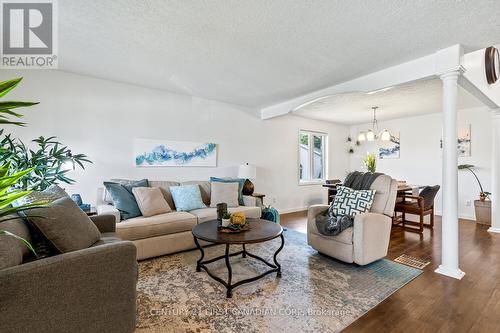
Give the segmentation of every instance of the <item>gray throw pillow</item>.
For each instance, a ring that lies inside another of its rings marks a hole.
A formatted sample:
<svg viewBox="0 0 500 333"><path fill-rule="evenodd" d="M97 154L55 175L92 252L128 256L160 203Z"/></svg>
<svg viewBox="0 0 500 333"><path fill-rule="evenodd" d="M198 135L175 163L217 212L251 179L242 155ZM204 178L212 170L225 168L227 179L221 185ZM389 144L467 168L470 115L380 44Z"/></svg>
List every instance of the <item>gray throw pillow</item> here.
<svg viewBox="0 0 500 333"><path fill-rule="evenodd" d="M0 234L0 270L6 268L18 265L23 262L23 257L28 254L28 249L22 241L9 235ZM29 231L22 218L21 218L16 214L10 214L12 215L5 216L3 221L0 221L0 230L8 231L31 242Z"/></svg>
<svg viewBox="0 0 500 333"><path fill-rule="evenodd" d="M54 245L56 249L63 253L84 249L89 247L100 239L100 233L98 229L86 214L68 197L63 197L51 203L46 208L38 208L25 211L22 213L27 219L29 223L33 223L42 234Z"/></svg>

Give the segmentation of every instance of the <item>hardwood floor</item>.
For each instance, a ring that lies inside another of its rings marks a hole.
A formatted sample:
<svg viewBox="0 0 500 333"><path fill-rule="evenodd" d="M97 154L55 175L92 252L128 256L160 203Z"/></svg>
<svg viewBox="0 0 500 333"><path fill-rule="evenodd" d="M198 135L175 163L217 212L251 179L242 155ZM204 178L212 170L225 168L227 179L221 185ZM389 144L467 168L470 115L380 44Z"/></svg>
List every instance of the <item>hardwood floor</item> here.
<svg viewBox="0 0 500 333"><path fill-rule="evenodd" d="M460 267L467 275L460 281L434 273L434 269L440 264L441 246L441 219L436 215L436 224L433 231L426 229L422 235L406 231L396 227L392 231L387 259L393 259L404 253L416 257L430 260L431 264L426 267L423 274L399 290L344 330L344 332L471 332L500 332L500 235L487 232L488 227L466 220L460 220ZM306 211L281 215L281 224L285 227L306 233Z"/></svg>

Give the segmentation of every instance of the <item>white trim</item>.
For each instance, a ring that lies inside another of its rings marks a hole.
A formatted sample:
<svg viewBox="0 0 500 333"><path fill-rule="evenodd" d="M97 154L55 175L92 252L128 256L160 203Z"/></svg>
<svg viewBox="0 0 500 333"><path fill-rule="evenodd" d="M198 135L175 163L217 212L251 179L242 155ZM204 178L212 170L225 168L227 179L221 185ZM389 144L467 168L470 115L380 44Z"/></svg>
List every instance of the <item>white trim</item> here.
<svg viewBox="0 0 500 333"><path fill-rule="evenodd" d="M491 227L486 231L493 233L500 233L500 228L497 228Z"/></svg>
<svg viewBox="0 0 500 333"><path fill-rule="evenodd" d="M329 137L328 133L310 130L299 128L298 133L297 143L298 147L297 166L297 177L299 186L318 185L324 183L328 177L328 145ZM300 177L301 151L301 147L300 138L302 133L307 134L308 138L309 152L313 152L313 154L309 154L310 176L312 176L314 172L314 143L313 136L323 137L322 138L323 143L322 148L322 170L323 178L319 179L315 179L301 180Z"/></svg>
<svg viewBox="0 0 500 333"><path fill-rule="evenodd" d="M459 219L468 220L468 221L477 222L474 214L471 214L463 213L458 215ZM442 217L442 212L440 211L435 210L434 215Z"/></svg>
<svg viewBox="0 0 500 333"><path fill-rule="evenodd" d="M465 273L459 269L454 269L440 265L434 272L439 274L447 276L460 280L465 276Z"/></svg>
<svg viewBox="0 0 500 333"><path fill-rule="evenodd" d="M283 209L278 209L278 212L280 215L285 214L297 212L304 211L305 211L309 208L306 206L302 207L291 208Z"/></svg>

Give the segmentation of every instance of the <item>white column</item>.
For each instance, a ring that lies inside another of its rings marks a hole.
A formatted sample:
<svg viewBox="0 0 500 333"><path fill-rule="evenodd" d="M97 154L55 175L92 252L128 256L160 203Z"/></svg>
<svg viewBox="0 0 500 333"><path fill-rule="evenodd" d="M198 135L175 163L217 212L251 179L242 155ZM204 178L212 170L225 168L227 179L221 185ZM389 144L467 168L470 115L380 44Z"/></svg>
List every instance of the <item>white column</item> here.
<svg viewBox="0 0 500 333"><path fill-rule="evenodd" d="M443 202L442 209L442 263L434 272L458 279L460 279L466 274L459 269L459 235L458 212L458 163L457 140L457 101L458 87L457 82L461 72L457 70L445 73L440 76L443 83L443 150L442 183Z"/></svg>
<svg viewBox="0 0 500 333"><path fill-rule="evenodd" d="M495 233L500 233L500 169L499 171L500 165L500 108L492 111L492 175L491 190L492 194L491 199L492 224L488 231Z"/></svg>

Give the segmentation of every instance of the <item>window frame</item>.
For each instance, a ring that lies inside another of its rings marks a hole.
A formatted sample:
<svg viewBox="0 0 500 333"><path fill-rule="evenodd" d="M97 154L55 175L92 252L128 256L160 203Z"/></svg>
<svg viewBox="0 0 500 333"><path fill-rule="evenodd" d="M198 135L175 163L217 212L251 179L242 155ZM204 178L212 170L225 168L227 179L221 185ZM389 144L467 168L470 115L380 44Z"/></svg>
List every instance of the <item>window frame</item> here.
<svg viewBox="0 0 500 333"><path fill-rule="evenodd" d="M328 133L310 130L303 129L299 129L298 134L297 140L298 150L297 177L299 186L316 185L320 185L324 183L328 177ZM309 147L310 179L306 180L301 180L300 174L301 156L300 157L301 149L300 138L302 134L308 134L309 140ZM320 179L311 179L314 172L314 141L313 136L321 136L323 141L322 154L323 152L322 167L322 171L323 177Z"/></svg>

